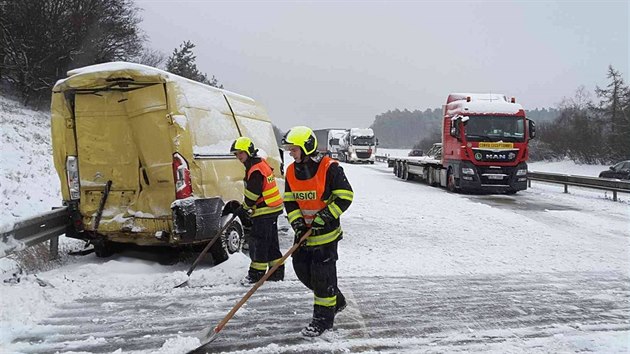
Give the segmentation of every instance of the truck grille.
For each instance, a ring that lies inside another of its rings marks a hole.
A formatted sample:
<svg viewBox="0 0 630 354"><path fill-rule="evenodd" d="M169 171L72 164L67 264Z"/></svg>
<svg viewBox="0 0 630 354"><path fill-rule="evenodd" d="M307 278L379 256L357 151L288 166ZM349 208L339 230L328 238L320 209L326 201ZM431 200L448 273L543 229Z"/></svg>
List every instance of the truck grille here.
<svg viewBox="0 0 630 354"><path fill-rule="evenodd" d="M477 166L477 169L480 179L482 185L489 185L504 186L509 185L511 176L514 169L514 167L487 167Z"/></svg>
<svg viewBox="0 0 630 354"><path fill-rule="evenodd" d="M371 157L371 153L369 152L357 151L356 153L357 157L362 159L366 159Z"/></svg>

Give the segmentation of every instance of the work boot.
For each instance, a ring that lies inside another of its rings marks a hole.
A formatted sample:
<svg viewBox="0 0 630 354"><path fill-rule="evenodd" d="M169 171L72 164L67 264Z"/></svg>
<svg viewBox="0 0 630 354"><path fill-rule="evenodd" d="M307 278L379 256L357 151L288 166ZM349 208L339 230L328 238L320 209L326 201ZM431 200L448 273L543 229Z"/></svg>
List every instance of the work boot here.
<svg viewBox="0 0 630 354"><path fill-rule="evenodd" d="M317 322L313 321L301 331L301 334L306 337L317 337L321 335L330 328L326 328L321 324Z"/></svg>
<svg viewBox="0 0 630 354"><path fill-rule="evenodd" d="M265 272L249 269L248 274L241 280L241 284L246 286L252 284L256 283L261 279Z"/></svg>
<svg viewBox="0 0 630 354"><path fill-rule="evenodd" d="M270 281L283 281L284 277L284 265L282 265L267 279Z"/></svg>
<svg viewBox="0 0 630 354"><path fill-rule="evenodd" d="M337 296L335 308L335 312L334 310L335 315L341 312L347 307L347 303L345 298L343 294L339 293Z"/></svg>

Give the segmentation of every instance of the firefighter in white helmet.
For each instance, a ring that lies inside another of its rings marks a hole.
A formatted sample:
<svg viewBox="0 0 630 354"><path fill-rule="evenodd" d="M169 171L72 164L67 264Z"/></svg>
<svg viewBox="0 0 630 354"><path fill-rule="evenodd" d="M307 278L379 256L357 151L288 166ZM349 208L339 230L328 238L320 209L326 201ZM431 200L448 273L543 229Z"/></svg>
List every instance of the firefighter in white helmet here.
<svg viewBox="0 0 630 354"><path fill-rule="evenodd" d="M313 232L293 255L293 267L300 281L314 292L313 318L310 324L300 332L305 336L313 337L321 335L326 330L332 329L335 315L346 307L345 297L338 288L336 262L338 258L337 245L343 234L340 225L340 215L351 205L353 198L353 190L337 161L317 153L317 138L309 127L300 126L290 129L284 137L282 142L295 161L287 169L284 199L288 219L295 233L296 244L310 228Z"/></svg>
<svg viewBox="0 0 630 354"><path fill-rule="evenodd" d="M255 283L263 277L267 270L271 268L280 261L282 255L279 249L277 219L283 210L283 202L273 174L273 170L265 160L257 155L257 150L249 137L240 137L233 142L230 150L245 167L245 184L243 209L239 216L243 218L251 217L252 226L250 234L249 250L251 261L247 276L241 281L244 285ZM284 265L282 265L267 279L273 281L280 281L284 279Z"/></svg>

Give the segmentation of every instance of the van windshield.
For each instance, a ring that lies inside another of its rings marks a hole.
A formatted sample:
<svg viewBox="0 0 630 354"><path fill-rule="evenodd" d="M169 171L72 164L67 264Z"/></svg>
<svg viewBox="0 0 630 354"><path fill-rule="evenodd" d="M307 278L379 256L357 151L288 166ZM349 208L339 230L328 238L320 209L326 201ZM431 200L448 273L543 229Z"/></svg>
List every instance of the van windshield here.
<svg viewBox="0 0 630 354"><path fill-rule="evenodd" d="M523 117L509 116L471 116L465 123L465 133L467 141L493 142L497 141L516 142L523 142L525 138L525 120Z"/></svg>

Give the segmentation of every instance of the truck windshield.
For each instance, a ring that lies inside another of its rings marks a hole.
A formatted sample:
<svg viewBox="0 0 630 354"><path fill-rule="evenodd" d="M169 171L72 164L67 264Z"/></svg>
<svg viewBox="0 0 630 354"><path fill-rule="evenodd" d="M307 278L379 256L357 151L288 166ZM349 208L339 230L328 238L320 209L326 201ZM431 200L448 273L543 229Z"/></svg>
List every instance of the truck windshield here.
<svg viewBox="0 0 630 354"><path fill-rule="evenodd" d="M465 129L466 141L473 141L493 142L497 141L516 142L520 142L524 141L525 135L525 120L523 117L509 116L469 116L469 120L466 122Z"/></svg>
<svg viewBox="0 0 630 354"><path fill-rule="evenodd" d="M354 137L353 139L353 143L354 145L365 146L374 145L374 137Z"/></svg>

